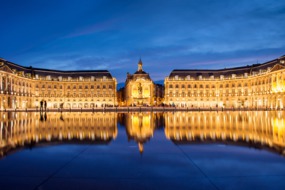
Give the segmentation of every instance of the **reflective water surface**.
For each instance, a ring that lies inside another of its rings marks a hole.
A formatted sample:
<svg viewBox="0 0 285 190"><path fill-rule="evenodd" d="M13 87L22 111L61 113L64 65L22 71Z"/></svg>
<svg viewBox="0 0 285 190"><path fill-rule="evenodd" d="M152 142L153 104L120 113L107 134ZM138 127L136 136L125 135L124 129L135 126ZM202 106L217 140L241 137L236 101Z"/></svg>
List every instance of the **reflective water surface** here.
<svg viewBox="0 0 285 190"><path fill-rule="evenodd" d="M115 141L118 135L118 124L125 129L126 133L122 135L129 140L134 140L138 146L138 150L142 153L144 150L144 144L151 140L156 130L164 130L165 138L176 144L179 143L189 144L211 142L215 143L218 142L260 148L264 148L281 154L285 154L284 150L285 144L285 125L284 116L285 112L281 111L253 111L243 112L237 111L235 112L167 112L163 113L141 112L130 113L100 112L95 113L89 112L63 112L65 113L56 112L52 113L46 112L41 113L37 112L17 112L1 113L0 132L0 143L1 157L9 153L26 146L30 147L42 144L57 143L78 143L107 144L111 141Z"/></svg>
<svg viewBox="0 0 285 190"><path fill-rule="evenodd" d="M284 111L254 111L242 112L238 111L224 112L206 112L136 112L132 113L98 112L49 112L45 113L33 112L14 112L0 113L0 148L1 152L0 167L0 189L123 189L254 189L284 189L285 185L285 136L285 130Z"/></svg>

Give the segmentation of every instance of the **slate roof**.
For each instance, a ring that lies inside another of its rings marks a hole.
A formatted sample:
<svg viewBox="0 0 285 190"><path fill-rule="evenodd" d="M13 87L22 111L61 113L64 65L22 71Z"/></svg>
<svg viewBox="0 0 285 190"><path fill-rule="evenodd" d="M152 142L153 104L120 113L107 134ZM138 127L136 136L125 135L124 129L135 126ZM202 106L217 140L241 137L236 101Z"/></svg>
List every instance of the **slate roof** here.
<svg viewBox="0 0 285 190"><path fill-rule="evenodd" d="M5 60L0 58L0 62L4 62L5 66L6 65L13 70L15 70L18 72L31 73L29 74L34 75L38 74L40 76L51 76L51 78L56 78L60 76L65 77L69 77L76 78L80 76L85 77L89 77L93 76L97 78L103 78L103 76L104 76L109 79L112 79L112 77L111 73L107 70L81 70L71 71L73 70L68 71L56 70L39 68L29 67L22 66Z"/></svg>
<svg viewBox="0 0 285 190"><path fill-rule="evenodd" d="M191 78L197 78L202 75L202 78L208 78L212 76L216 78L218 78L222 75L224 75L224 77L231 77L233 73L234 74L238 77L239 76L244 76L245 73L248 73L249 76L255 72L258 73L261 71L265 71L269 69L272 69L276 64L280 64L280 60L285 60L285 56L281 56L283 57L266 62L262 64L255 64L241 67L229 68L213 70L203 69L205 70L199 69L176 69L171 72L169 76L169 78L175 78L173 77L178 76L181 78L186 78L189 74Z"/></svg>

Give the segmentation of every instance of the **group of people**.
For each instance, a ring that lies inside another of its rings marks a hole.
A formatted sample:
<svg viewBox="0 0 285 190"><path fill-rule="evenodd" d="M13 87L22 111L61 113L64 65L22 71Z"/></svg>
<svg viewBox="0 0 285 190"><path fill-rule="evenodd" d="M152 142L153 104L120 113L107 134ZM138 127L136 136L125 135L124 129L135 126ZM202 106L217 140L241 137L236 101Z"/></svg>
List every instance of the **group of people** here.
<svg viewBox="0 0 285 190"><path fill-rule="evenodd" d="M43 108L46 112L47 106L47 102L45 100L41 100L40 103L40 111L43 111Z"/></svg>

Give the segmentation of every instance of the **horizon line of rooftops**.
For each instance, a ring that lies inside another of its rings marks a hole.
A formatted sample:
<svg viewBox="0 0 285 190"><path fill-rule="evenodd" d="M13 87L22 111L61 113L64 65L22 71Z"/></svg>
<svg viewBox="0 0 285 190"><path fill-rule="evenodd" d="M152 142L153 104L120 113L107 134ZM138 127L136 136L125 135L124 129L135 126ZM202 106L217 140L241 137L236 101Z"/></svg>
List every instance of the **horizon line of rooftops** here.
<svg viewBox="0 0 285 190"><path fill-rule="evenodd" d="M190 78L195 79L207 78L212 79L216 78L225 79L228 75L230 78L237 77L247 77L251 75L259 74L270 71L273 67L275 65L279 63L285 65L285 55L280 57L263 63L259 63L250 65L235 67L220 69L173 69L171 73L169 74L168 78L178 79L177 78L178 75L180 79L183 78L190 80ZM81 77L85 76L89 77L96 76L95 81L96 78L113 79L111 73L107 70L59 70L53 69L35 68L31 66L22 66L6 60L0 57L0 68L6 65L15 73L17 73L26 77L34 78L38 79L37 75L45 75L49 78L46 80L50 80L54 77L63 77L59 75L69 75L66 77ZM139 63L142 63L140 58ZM135 74L141 74L136 72Z"/></svg>

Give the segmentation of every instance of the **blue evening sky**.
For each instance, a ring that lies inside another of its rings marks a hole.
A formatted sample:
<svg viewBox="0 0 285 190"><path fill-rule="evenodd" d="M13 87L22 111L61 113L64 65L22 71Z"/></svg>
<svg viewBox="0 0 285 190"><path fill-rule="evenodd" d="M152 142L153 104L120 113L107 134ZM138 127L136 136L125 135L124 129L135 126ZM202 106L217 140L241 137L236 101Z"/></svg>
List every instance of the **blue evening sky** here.
<svg viewBox="0 0 285 190"><path fill-rule="evenodd" d="M136 72L138 60L142 58L144 70L150 74L153 80L163 80L174 69L215 69L255 64L277 58L285 54L285 0L279 0L141 0L79 0L0 0L0 57L21 65L53 69L72 70L108 69L119 82L125 82L126 72Z"/></svg>

